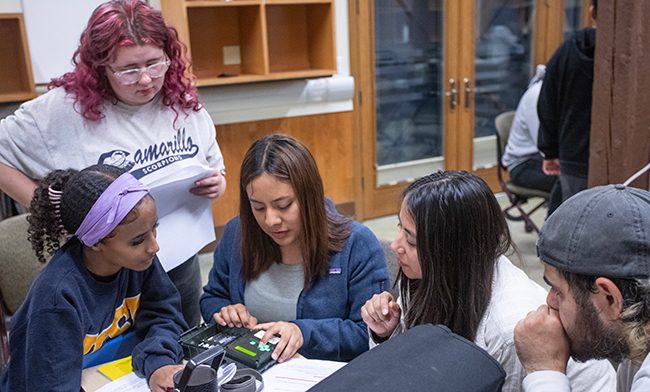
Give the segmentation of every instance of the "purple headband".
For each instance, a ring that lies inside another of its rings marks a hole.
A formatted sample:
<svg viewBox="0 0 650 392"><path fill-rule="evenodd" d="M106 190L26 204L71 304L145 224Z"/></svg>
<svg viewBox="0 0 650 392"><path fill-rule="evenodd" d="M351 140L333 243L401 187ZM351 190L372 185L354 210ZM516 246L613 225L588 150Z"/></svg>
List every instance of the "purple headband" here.
<svg viewBox="0 0 650 392"><path fill-rule="evenodd" d="M114 181L109 186L100 196L84 219L82 223L75 234L85 246L92 246L108 235L122 220L141 199L148 194L149 189L145 186L131 174L127 172L123 174Z"/></svg>

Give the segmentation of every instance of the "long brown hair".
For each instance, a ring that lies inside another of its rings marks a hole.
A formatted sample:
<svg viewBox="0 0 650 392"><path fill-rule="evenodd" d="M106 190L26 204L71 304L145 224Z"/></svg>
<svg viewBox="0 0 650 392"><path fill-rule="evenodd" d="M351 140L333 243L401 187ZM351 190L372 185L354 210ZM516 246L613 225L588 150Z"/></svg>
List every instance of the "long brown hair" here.
<svg viewBox="0 0 650 392"><path fill-rule="evenodd" d="M308 288L313 280L327 275L331 255L341 250L350 235L350 220L333 211L328 211L325 205L323 184L314 158L304 144L291 136L280 134L273 134L262 138L253 143L243 159L240 177L240 208L242 275L246 282L255 279L263 272L269 269L273 263L280 263L282 259L279 245L261 229L254 216L246 189L253 180L265 173L273 176L279 181L287 183L292 186L299 204L301 226L300 247L304 260L304 288Z"/></svg>
<svg viewBox="0 0 650 392"><path fill-rule="evenodd" d="M435 173L415 181L404 191L408 212L414 220L416 228L416 247L423 278L416 280L409 279L400 270L398 278L400 282L407 328L426 323L446 325L453 332L473 341L479 324L490 301L494 266L497 258L508 250L511 240L508 228L495 196L485 182L476 176L464 171L447 171Z"/></svg>

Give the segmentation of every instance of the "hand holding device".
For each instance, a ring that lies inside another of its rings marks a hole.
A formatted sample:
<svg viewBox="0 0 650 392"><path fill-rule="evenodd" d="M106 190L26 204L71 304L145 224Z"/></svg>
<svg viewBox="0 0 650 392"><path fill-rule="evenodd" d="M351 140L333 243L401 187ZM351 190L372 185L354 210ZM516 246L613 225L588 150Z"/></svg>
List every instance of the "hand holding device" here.
<svg viewBox="0 0 650 392"><path fill-rule="evenodd" d="M235 304L222 307L221 310L213 315L214 319L219 325L233 327L232 326L250 328L257 324L257 319L249 313L243 304Z"/></svg>
<svg viewBox="0 0 650 392"><path fill-rule="evenodd" d="M183 348L185 358L189 359L209 350L216 346L223 347L226 352L226 363L236 363L238 368L247 367L261 372L277 362L271 357L280 338L274 337L265 342L260 342L266 331L262 330L252 331L246 328L226 327L216 324L204 324L189 330L182 334L179 342Z"/></svg>
<svg viewBox="0 0 650 392"><path fill-rule="evenodd" d="M252 329L266 330L266 332L260 340L260 345L263 345L269 342L277 341L275 349L271 357L281 363L290 358L301 348L304 342L302 332L296 324L289 322L271 322L253 326ZM279 335L279 341L276 339Z"/></svg>
<svg viewBox="0 0 650 392"><path fill-rule="evenodd" d="M173 379L174 374L183 369L183 365L168 365L160 368L155 371L152 374L149 380L149 386L152 392L166 392L169 390L173 390L174 386Z"/></svg>

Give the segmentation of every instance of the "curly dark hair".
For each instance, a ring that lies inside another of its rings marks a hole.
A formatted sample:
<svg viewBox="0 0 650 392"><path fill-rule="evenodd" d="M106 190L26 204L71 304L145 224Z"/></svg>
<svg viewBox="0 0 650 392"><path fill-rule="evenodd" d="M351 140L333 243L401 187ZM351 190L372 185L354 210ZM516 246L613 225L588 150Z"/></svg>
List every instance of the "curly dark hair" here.
<svg viewBox="0 0 650 392"><path fill-rule="evenodd" d="M123 169L108 165L94 165L80 171L74 169L56 170L47 175L40 183L34 194L30 207L28 238L39 260L45 263L44 249L49 254L53 254L60 246L61 239L69 233L75 233L92 207L99 197L115 179L127 171ZM55 191L61 191L60 214L57 213L57 207L52 202L49 196L49 188ZM133 220L130 212L120 224L126 223Z"/></svg>

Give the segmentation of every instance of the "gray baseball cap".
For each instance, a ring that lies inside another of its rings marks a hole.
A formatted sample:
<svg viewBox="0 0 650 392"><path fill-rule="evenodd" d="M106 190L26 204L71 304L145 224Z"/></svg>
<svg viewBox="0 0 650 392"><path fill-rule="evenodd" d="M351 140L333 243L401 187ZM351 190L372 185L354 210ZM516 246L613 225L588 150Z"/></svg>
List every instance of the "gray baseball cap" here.
<svg viewBox="0 0 650 392"><path fill-rule="evenodd" d="M583 275L619 278L640 278L650 276L650 192L618 184L592 188L581 192L568 199L549 217L541 230L537 246L538 255L544 263L565 271Z"/></svg>

